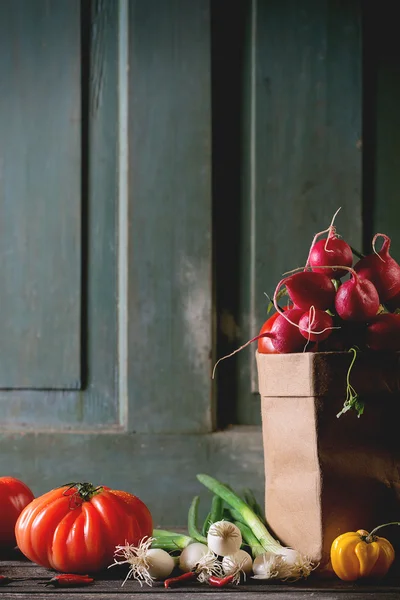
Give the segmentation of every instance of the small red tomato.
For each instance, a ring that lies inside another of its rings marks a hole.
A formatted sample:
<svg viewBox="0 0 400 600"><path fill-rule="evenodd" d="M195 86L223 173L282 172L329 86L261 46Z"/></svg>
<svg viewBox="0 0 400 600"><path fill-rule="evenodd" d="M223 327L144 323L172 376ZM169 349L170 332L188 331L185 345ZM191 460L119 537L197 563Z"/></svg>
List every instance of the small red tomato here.
<svg viewBox="0 0 400 600"><path fill-rule="evenodd" d="M27 558L42 566L66 573L92 573L103 569L112 563L116 546L128 543L136 546L143 538L150 537L153 531L152 517L148 508L139 498L127 492L116 490L103 486L96 487L89 483L74 483L54 489L35 499L21 514L16 524L15 530L18 547Z"/></svg>
<svg viewBox="0 0 400 600"><path fill-rule="evenodd" d="M21 481L13 477L8 476L0 477L0 550L2 551L16 547L15 529L15 525L22 510L34 499L34 495L28 486Z"/></svg>
<svg viewBox="0 0 400 600"><path fill-rule="evenodd" d="M272 341L270 337L263 337L258 339L258 352L261 354L275 354L279 352L273 347ZM266 333L270 333L272 327L275 321L280 313L276 312L264 322L259 333L260 334Z"/></svg>

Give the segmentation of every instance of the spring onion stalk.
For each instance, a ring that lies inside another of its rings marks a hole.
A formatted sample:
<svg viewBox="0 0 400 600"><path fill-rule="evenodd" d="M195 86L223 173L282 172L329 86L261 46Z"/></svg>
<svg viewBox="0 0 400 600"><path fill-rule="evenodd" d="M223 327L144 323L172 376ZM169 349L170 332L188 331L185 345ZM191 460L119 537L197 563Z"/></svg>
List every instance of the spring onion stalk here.
<svg viewBox="0 0 400 600"><path fill-rule="evenodd" d="M188 516L188 530L189 536L198 542L207 545L207 541L206 537L202 535L197 526L197 520L199 500L200 500L199 496L195 496L193 499L189 509Z"/></svg>
<svg viewBox="0 0 400 600"><path fill-rule="evenodd" d="M235 522L239 522L245 524L244 520L240 512L232 508L228 508L230 509L227 509L227 514L229 518L229 520L233 520Z"/></svg>
<svg viewBox="0 0 400 600"><path fill-rule="evenodd" d="M212 522L211 519L211 512L209 512L206 517L203 524L202 530L201 534L205 537L207 536L208 530Z"/></svg>
<svg viewBox="0 0 400 600"><path fill-rule="evenodd" d="M159 538L160 537L170 537L181 536L181 533L168 530L160 529L154 529L153 532L153 537Z"/></svg>
<svg viewBox="0 0 400 600"><path fill-rule="evenodd" d="M263 511L260 506L255 497L253 491L249 489L245 489L243 493L243 499L264 524L266 524L264 516Z"/></svg>
<svg viewBox="0 0 400 600"><path fill-rule="evenodd" d="M215 494L219 495L230 507L239 512L244 522L251 530L265 551L279 553L282 547L280 543L274 539L266 527L248 505L234 492L217 480L212 477L205 474L199 474L197 477L199 481ZM193 538L194 536L188 532Z"/></svg>
<svg viewBox="0 0 400 600"><path fill-rule="evenodd" d="M307 577L313 569L310 559L295 550L282 546L279 541L274 538L269 531L266 526L250 507L232 490L217 480L210 476L203 474L197 475L198 480L212 492L218 495L232 508L241 514L242 519L264 550L263 554L258 555L267 568L264 570L264 574L261 573L256 577L266 579L272 577L277 577L287 579L297 579L301 577Z"/></svg>
<svg viewBox="0 0 400 600"><path fill-rule="evenodd" d="M223 501L220 496L219 496L215 494L213 497L211 507L211 513L210 517L211 519L211 523L214 523L221 520L222 519L223 509Z"/></svg>
<svg viewBox="0 0 400 600"><path fill-rule="evenodd" d="M173 552L177 550L182 550L190 544L196 540L185 534L177 532L161 529L154 529L152 536L153 539L152 548L158 548Z"/></svg>
<svg viewBox="0 0 400 600"><path fill-rule="evenodd" d="M258 540L254 535L252 531L248 526L243 523L239 521L235 521L235 525L238 527L241 532L243 540L249 547L251 551L253 558L255 558L265 552L265 550L260 544Z"/></svg>
<svg viewBox="0 0 400 600"><path fill-rule="evenodd" d="M211 509L206 518L203 525L202 530L202 535L207 538L208 531L210 527L213 523L217 522L223 519L223 515L224 511L223 501L218 495L214 495L212 501L211 505Z"/></svg>
<svg viewBox="0 0 400 600"><path fill-rule="evenodd" d="M182 550L195 541L191 537L183 535L182 536L176 535L171 537L164 536L157 538L155 538L151 546L152 548L156 548L165 550L169 552L179 551Z"/></svg>
<svg viewBox="0 0 400 600"><path fill-rule="evenodd" d="M232 521L238 520L234 518L231 512L231 509L226 507L227 508L224 508L222 516L222 519Z"/></svg>

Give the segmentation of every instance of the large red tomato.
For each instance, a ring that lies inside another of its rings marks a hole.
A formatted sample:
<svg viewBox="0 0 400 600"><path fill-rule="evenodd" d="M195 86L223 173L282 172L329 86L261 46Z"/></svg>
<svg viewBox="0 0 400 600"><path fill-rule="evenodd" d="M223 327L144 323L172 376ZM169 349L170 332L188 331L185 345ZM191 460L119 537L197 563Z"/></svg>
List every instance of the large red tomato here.
<svg viewBox="0 0 400 600"><path fill-rule="evenodd" d="M52 490L34 500L21 514L16 524L15 530L18 547L25 556L37 564L63 572L82 573L99 571L112 563L116 545L123 545L127 542L136 546L144 537L151 537L153 529L152 518L146 505L137 497L127 492L114 490L103 486L96 487L88 483L79 484L75 483Z"/></svg>
<svg viewBox="0 0 400 600"><path fill-rule="evenodd" d="M22 510L34 499L34 495L27 485L14 477L5 476L0 478L0 550L12 549L16 546L16 542L14 530L16 522Z"/></svg>

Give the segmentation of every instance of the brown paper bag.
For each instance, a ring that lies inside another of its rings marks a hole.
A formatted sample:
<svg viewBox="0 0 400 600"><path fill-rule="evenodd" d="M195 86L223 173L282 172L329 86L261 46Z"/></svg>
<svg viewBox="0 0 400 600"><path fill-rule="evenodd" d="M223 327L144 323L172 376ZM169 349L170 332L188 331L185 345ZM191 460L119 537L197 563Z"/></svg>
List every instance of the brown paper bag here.
<svg viewBox="0 0 400 600"><path fill-rule="evenodd" d="M350 383L365 401L365 412L359 419L354 411L350 411L337 418L346 396L346 376L353 354L345 352L269 355L256 354L261 402L266 485L265 494L266 517L270 528L281 542L298 550L320 563L320 571L329 570L329 554L332 541L338 534L359 529L372 530L376 525L400 520L400 380L400 355L396 353L359 353L350 375ZM386 536L383 529L380 535Z"/></svg>

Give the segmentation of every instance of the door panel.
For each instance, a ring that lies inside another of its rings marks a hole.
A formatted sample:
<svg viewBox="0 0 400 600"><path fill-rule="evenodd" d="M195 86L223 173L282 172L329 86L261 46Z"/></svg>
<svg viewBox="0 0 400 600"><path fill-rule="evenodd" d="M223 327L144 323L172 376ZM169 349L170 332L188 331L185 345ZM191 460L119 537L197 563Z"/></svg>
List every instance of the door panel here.
<svg viewBox="0 0 400 600"><path fill-rule="evenodd" d="M81 384L80 322L81 316L81 184L80 17L78 0L59 0L53 3L24 0L4 0L0 5L0 243L1 269L0 304L0 388L78 389Z"/></svg>
<svg viewBox="0 0 400 600"><path fill-rule="evenodd" d="M75 156L79 163L76 210L80 218L80 229L68 229L72 237L78 234L78 247L69 258L83 268L76 283L68 280L67 292L78 296L81 301L74 361L81 367L81 391L59 390L56 383L59 372L54 358L51 371L53 380L46 390L38 390L29 379L25 387L11 382L0 395L1 423L4 429L145 432L209 432L213 427L211 364L212 314L211 250L210 49L209 2L200 0L187 4L184 0L140 2L94 0L80 3L81 13L76 15L76 40L70 39L73 49L63 48L61 64L74 55L81 66L75 86L76 106L83 113L78 125L79 148ZM59 310L55 313L65 329L62 335L54 328L49 350L63 348L64 338L76 334L72 324ZM56 0L50 5L64 16L65 0ZM67 269L55 273L56 284L62 287ZM57 258L43 228L41 240L49 245L48 255ZM42 70L47 70L47 56L40 54L36 61ZM47 16L48 1L36 0L35 4ZM17 16L24 2L7 5ZM23 140L31 145L33 132L27 129ZM52 202L52 196L43 195L43 207ZM65 83L59 83L54 95L62 94ZM5 35L1 43L9 48L11 40ZM60 207L69 209L64 198L59 200ZM22 273L31 286L30 272ZM35 246L32 256L42 257ZM62 210L54 213L64 222ZM10 265L20 274L18 262ZM35 325L40 333L44 324ZM14 346L21 348L21 338ZM46 92L52 97L53 87ZM52 114L57 116L57 103Z"/></svg>
<svg viewBox="0 0 400 600"><path fill-rule="evenodd" d="M47 143L46 156L59 158L53 166L62 169L66 159L77 161L76 172L55 192L44 179L42 194L38 196L42 211L52 215L55 231L50 231L46 220L31 217L30 197L12 198L14 205L20 203L22 215L14 215L23 224L27 223L23 210L26 204L30 219L35 221L35 246L30 250L41 268L46 260L54 260L54 282L40 290L45 298L54 289L65 296L55 298L51 313L48 300L42 302L49 319L56 318L60 326L48 332L51 337L44 351L53 359L48 365L41 361L36 374L20 365L20 377L24 378L25 372L37 378L38 386L52 389L38 390L30 379L24 387L18 383L0 393L1 427L10 430L73 430L121 429L118 393L117 285L118 253L117 239L118 189L118 158L117 154L118 120L118 3L83 2L80 14L80 2L35 0L29 7L35 7L39 15L56 14L52 36L67 37L68 42L60 46L57 57L48 53L39 53L36 70L47 71L54 63L57 76L50 87L44 90L48 98L45 108L55 122L59 113L59 96L73 94L74 106L78 119L64 124L57 137L50 137ZM57 359L57 351L62 358L70 339L76 340L68 351L74 354L65 366L79 368L82 390L59 390L62 374ZM26 286L37 285L33 274L25 266L28 259L24 253L23 260L10 259L9 268L23 278ZM46 118L43 114L36 131L31 128L20 133L25 144L30 146L30 158ZM13 349L22 356L25 351L24 339L20 337L12 342L2 336L2 357ZM77 79L63 79L63 69L75 60L77 64ZM2 303L1 328L9 322L13 307ZM64 305L70 297L77 299L74 321ZM64 145L75 128L78 143L70 147ZM7 3L18 16L25 2ZM17 248L24 238L19 229L15 239L9 248ZM30 329L41 332L46 322L29 323ZM50 384L42 385L42 373L48 371L52 377ZM75 229L67 216L73 209L77 216ZM11 42L5 34L0 39L0 45L9 48ZM63 239L60 228L56 237L58 222L68 225ZM24 47L21 57L29 63L29 48ZM59 244L68 267L64 265L57 251ZM7 115L2 109L0 116L1 123L7 122ZM39 182L43 170L35 163ZM74 267L77 273L74 280L69 274ZM59 154L60 145L64 148L65 156ZM37 18L38 26L46 20ZM37 299L37 306L42 310L42 303ZM9 206L1 202L1 210ZM32 28L31 37L38 30ZM29 297L28 308L33 303Z"/></svg>
<svg viewBox="0 0 400 600"><path fill-rule="evenodd" d="M209 432L213 425L211 366L211 312L212 308L211 253L211 155L210 18L209 3L202 0L146 0L130 1L129 110L129 181L130 191L129 214L129 363L128 371L131 403L130 429L143 432Z"/></svg>

